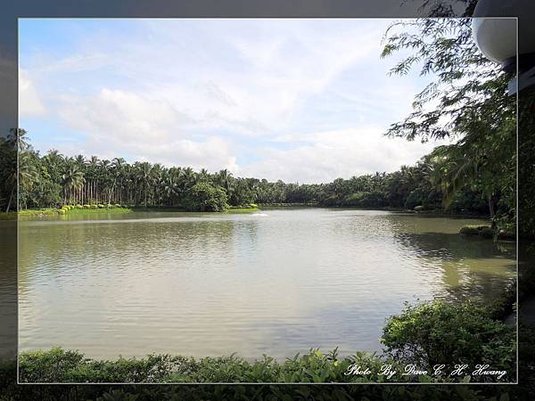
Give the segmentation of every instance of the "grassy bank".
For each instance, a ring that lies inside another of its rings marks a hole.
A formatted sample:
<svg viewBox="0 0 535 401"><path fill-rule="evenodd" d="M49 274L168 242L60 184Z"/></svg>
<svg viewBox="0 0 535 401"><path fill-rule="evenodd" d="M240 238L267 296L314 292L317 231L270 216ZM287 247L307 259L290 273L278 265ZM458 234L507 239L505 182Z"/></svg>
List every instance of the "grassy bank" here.
<svg viewBox="0 0 535 401"><path fill-rule="evenodd" d="M311 202L307 203L261 203L257 205L261 208L293 208L312 207L324 207L319 204L320 203L314 202Z"/></svg>
<svg viewBox="0 0 535 401"><path fill-rule="evenodd" d="M14 219L18 216L24 218L47 217L68 215L72 216L92 214L120 214L129 213L133 211L144 212L187 212L185 209L176 207L149 207L137 206L92 204L93 205L65 205L60 208L53 208L31 209L21 210L18 212L0 213L0 219ZM261 210L255 203L250 205L232 206L224 210L225 213L237 214L246 213L253 213Z"/></svg>
<svg viewBox="0 0 535 401"><path fill-rule="evenodd" d="M459 233L465 236L477 236L482 238L498 240L510 241L516 239L514 228L510 227L503 228L495 227L494 228L490 225L466 225L460 228Z"/></svg>
<svg viewBox="0 0 535 401"><path fill-rule="evenodd" d="M231 206L224 212L234 214L248 213L252 213L257 212L261 210L257 204L252 203L252 204L243 205L237 206Z"/></svg>
<svg viewBox="0 0 535 401"><path fill-rule="evenodd" d="M17 215L22 218L29 217L43 217L52 216L75 215L81 215L99 213L127 213L132 211L132 209L121 205L65 205L60 208L27 209L18 211Z"/></svg>
<svg viewBox="0 0 535 401"><path fill-rule="evenodd" d="M0 212L0 220L16 220L17 218L17 213L15 212Z"/></svg>

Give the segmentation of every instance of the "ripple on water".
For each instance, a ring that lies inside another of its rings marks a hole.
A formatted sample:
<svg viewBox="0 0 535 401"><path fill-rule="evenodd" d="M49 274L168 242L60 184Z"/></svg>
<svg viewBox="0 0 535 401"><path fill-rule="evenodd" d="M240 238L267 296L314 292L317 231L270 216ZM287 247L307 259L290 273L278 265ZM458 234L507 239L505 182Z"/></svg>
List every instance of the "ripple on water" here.
<svg viewBox="0 0 535 401"><path fill-rule="evenodd" d="M342 352L381 349L378 340L386 317L401 310L404 302L425 299L459 288L465 293L483 289L490 295L513 274L511 258L485 243L460 241L457 235L459 224L468 224L465 220L427 219L378 211L305 209L301 210L269 210L262 215L189 215L177 214L123 217L119 220L21 222L20 237L19 278L20 349L32 349L53 344L81 350L91 356L112 358L119 354L140 356L152 352L173 352L199 356L238 353L246 357L258 357L264 352L279 357L290 356L316 346L331 348L338 346Z"/></svg>

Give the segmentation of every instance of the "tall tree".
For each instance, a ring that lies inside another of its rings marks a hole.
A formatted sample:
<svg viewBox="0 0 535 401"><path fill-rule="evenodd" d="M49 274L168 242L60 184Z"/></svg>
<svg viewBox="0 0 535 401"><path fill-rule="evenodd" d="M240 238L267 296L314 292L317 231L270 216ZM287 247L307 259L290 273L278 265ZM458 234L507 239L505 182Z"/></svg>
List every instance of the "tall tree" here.
<svg viewBox="0 0 535 401"><path fill-rule="evenodd" d="M382 57L390 56L402 50L409 50L411 54L397 63L391 70L391 74L406 74L410 69L419 68L421 75L430 75L434 79L415 97L412 113L402 121L391 125L386 135L414 140L418 138L423 142L433 139L451 138L458 140L454 145L443 149L443 156L449 158L448 171L442 178L446 196L450 197L467 185L477 185L488 201L490 214L494 215L496 204L501 203L510 221L514 221L514 190L516 157L515 116L516 107L515 98L507 95L507 84L512 76L490 61L478 50L471 34L471 21L467 19L422 19L414 21L394 23L386 32Z"/></svg>

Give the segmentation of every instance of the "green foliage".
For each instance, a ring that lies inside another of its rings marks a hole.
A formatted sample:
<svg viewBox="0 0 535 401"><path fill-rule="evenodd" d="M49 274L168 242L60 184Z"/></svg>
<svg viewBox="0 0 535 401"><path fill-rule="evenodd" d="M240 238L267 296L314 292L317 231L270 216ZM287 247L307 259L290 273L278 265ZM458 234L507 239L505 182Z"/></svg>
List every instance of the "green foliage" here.
<svg viewBox="0 0 535 401"><path fill-rule="evenodd" d="M451 304L438 300L415 306L407 306L400 315L391 317L384 328L382 342L386 347L386 353L397 360L415 364L430 369L437 364L444 364L452 369L455 364L467 364L472 367L478 364L489 364L492 369L501 370L507 370L507 379L514 379L516 372L516 350L515 329L491 318L489 310L469 302L458 304ZM491 377L482 376L481 381L492 380Z"/></svg>
<svg viewBox="0 0 535 401"><path fill-rule="evenodd" d="M60 348L53 348L48 351L37 351L22 353L19 357L19 363L22 368L20 371L27 381L42 382L61 382L65 376L69 372L76 369L83 364L86 360L83 355L75 351L66 351Z"/></svg>
<svg viewBox="0 0 535 401"><path fill-rule="evenodd" d="M216 212L225 210L228 206L227 201L227 196L223 188L214 186L206 182L199 182L190 189L187 196L183 202L184 208L189 211Z"/></svg>
<svg viewBox="0 0 535 401"><path fill-rule="evenodd" d="M410 192L405 202L405 208L408 209L413 209L418 206L420 206L424 207L423 205L425 202L427 198L427 194L425 190L421 188L416 188Z"/></svg>
<svg viewBox="0 0 535 401"><path fill-rule="evenodd" d="M71 206L80 205L85 209L111 209L122 206L153 208L171 208L195 211L222 211L229 207L254 210L257 203L283 206L308 205L336 207L383 208L412 208L421 204L427 209L441 209L442 188L433 177L433 171L438 170L436 157L425 156L413 167L402 166L399 171L391 173L379 173L356 176L346 179L339 178L330 183L322 184L300 184L268 181L264 179L234 177L226 169L212 174L205 170L197 172L190 168L175 167L165 168L158 164L140 163L128 164L123 159L101 160L93 156L87 160L84 156L66 157L52 150L42 157L25 142L23 154L23 182L19 194L22 208L55 208L63 204ZM460 200L453 203L452 210L461 213L486 213L486 204L469 201L470 196L480 201L483 196L481 190L465 187L456 195ZM0 146L7 155L14 142L3 141ZM7 196L13 185L0 192L0 205ZM497 196L495 201L500 202L501 197Z"/></svg>
<svg viewBox="0 0 535 401"><path fill-rule="evenodd" d="M159 355L150 355L142 359L131 358L131 359L120 358L114 361L98 361L85 358L81 353L74 351L65 351L59 348L54 348L48 351L24 352L19 361L21 382L64 382L68 383L101 382L111 383L118 382L130 382L134 383L149 382L171 383L176 382L198 383L281 382L322 383L327 382L370 381L376 379L382 362L378 356L360 353L347 358L339 359L336 350L327 354L315 349L306 354L287 359L281 363L266 355L262 359L250 362L234 355L223 357L206 357L198 360L181 356ZM368 377L346 375L348 368L354 362L373 370L373 374Z"/></svg>
<svg viewBox="0 0 535 401"><path fill-rule="evenodd" d="M365 208L376 207L380 208L387 206L387 202L385 198L385 194L378 191L372 192L357 192L349 195L344 198L342 205L347 206L353 206Z"/></svg>
<svg viewBox="0 0 535 401"><path fill-rule="evenodd" d="M491 219L502 218L508 224L515 224L516 152L516 106L515 97L507 95L507 84L513 75L502 71L499 65L487 59L477 48L471 34L471 19L420 19L415 21L395 23L385 32L383 58L407 49L410 53L391 69L391 74L404 74L413 69L420 69L420 75L431 75L435 78L414 98L412 113L402 121L391 125L386 135L412 140L419 138L423 143L429 139L446 138L458 139L454 144L437 147L429 156L433 159L433 169L430 176L435 186L441 189L445 208L453 205L457 210L482 208L465 194L474 193L485 200Z"/></svg>

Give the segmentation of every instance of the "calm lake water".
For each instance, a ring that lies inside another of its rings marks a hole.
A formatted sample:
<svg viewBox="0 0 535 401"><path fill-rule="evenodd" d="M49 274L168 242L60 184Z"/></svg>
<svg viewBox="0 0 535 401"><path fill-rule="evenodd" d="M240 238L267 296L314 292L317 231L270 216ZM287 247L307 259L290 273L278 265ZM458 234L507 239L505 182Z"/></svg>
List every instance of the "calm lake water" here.
<svg viewBox="0 0 535 401"><path fill-rule="evenodd" d="M19 222L19 349L25 350L57 346L79 350L92 357L142 356L153 352L203 356L236 353L247 358L256 358L265 353L281 358L316 347L328 350L338 347L342 355L361 350L381 350L379 340L386 317L400 312L405 301L414 302L436 296L461 298L480 296L491 300L516 273L514 244L495 245L492 241L462 237L457 233L462 225L480 223L480 220L431 217L380 211L311 209L268 210L252 214L133 213L122 215L88 216L85 220L64 218Z"/></svg>

